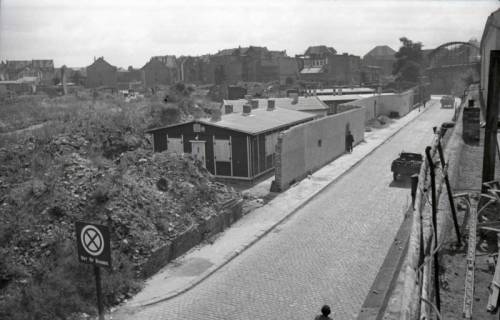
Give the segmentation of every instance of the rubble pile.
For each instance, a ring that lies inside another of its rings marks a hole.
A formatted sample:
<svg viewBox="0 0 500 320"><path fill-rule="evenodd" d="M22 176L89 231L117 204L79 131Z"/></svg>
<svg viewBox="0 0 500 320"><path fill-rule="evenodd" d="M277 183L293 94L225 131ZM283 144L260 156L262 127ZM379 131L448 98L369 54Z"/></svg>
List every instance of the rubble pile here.
<svg viewBox="0 0 500 320"><path fill-rule="evenodd" d="M113 285L105 285L108 305L115 303L130 295L137 287L126 282L134 279L118 280L121 272L126 279L129 268L137 279L141 273L141 268L154 250L174 239L191 227L218 213L218 209L224 202L241 196L233 189L214 180L208 171L188 156L154 153L144 148L149 143L131 130L118 130L95 126L90 130L84 130L84 126L76 125L71 130L41 139L34 134L17 143L0 148L0 272L0 309L7 310L6 306L23 302L22 293L25 287L37 283L43 285L47 275L52 272L72 274L68 269L77 267L74 221L85 221L110 225L113 257ZM72 307L68 311L93 313L93 302ZM80 280L80 286L92 286L92 282L84 283ZM92 294L78 299L93 299ZM0 318L12 315L0 313ZM79 295L78 290L70 294Z"/></svg>

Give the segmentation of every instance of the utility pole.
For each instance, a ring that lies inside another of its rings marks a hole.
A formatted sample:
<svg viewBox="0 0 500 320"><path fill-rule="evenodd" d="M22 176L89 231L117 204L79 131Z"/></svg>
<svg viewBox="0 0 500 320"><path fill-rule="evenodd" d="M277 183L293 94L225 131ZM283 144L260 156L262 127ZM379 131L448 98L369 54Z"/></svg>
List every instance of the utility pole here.
<svg viewBox="0 0 500 320"><path fill-rule="evenodd" d="M486 122L484 140L483 171L482 169L482 191L483 193L487 191L487 187L484 183L494 180L495 176L495 159L497 148L497 137L498 117L500 98L500 92L498 85L500 82L500 50L490 50L490 59L488 83L487 103L486 114Z"/></svg>

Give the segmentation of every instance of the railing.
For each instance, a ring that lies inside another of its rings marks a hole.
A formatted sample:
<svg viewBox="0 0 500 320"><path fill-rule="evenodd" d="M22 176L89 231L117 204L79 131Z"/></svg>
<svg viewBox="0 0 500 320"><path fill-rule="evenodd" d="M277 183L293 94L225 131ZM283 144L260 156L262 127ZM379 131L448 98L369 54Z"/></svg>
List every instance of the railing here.
<svg viewBox="0 0 500 320"><path fill-rule="evenodd" d="M447 190L457 239L459 244L461 238L457 220L453 197L448 178L448 165L444 158L442 142L446 129L442 127L437 131L435 127L435 136L431 145L426 148L426 157L420 169L415 199L414 213L407 257L403 270L405 274L401 310L401 319L429 319L432 309L439 319L440 303L439 280L439 265L438 254L441 247L442 238L438 234L437 210L440 197L445 186Z"/></svg>

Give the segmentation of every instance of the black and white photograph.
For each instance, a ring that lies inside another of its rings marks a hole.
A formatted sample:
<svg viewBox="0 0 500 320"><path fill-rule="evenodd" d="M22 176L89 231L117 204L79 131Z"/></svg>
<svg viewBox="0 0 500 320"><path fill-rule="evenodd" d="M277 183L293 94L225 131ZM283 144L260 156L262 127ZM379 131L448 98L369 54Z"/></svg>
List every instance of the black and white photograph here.
<svg viewBox="0 0 500 320"><path fill-rule="evenodd" d="M500 311L500 0L191 0L0 0L0 320L418 320L499 319Z"/></svg>

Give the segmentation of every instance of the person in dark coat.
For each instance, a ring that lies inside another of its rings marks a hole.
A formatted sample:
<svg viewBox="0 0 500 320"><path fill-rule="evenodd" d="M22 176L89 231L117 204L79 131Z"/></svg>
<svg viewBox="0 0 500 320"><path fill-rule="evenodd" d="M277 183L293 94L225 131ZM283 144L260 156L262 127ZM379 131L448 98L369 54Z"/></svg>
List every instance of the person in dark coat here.
<svg viewBox="0 0 500 320"><path fill-rule="evenodd" d="M353 148L354 137L350 131L348 131L346 137L346 151L350 153L352 152Z"/></svg>
<svg viewBox="0 0 500 320"><path fill-rule="evenodd" d="M329 316L331 312L330 308L328 305L324 305L321 309L321 315L316 316L315 319L316 320L334 320L330 317Z"/></svg>

